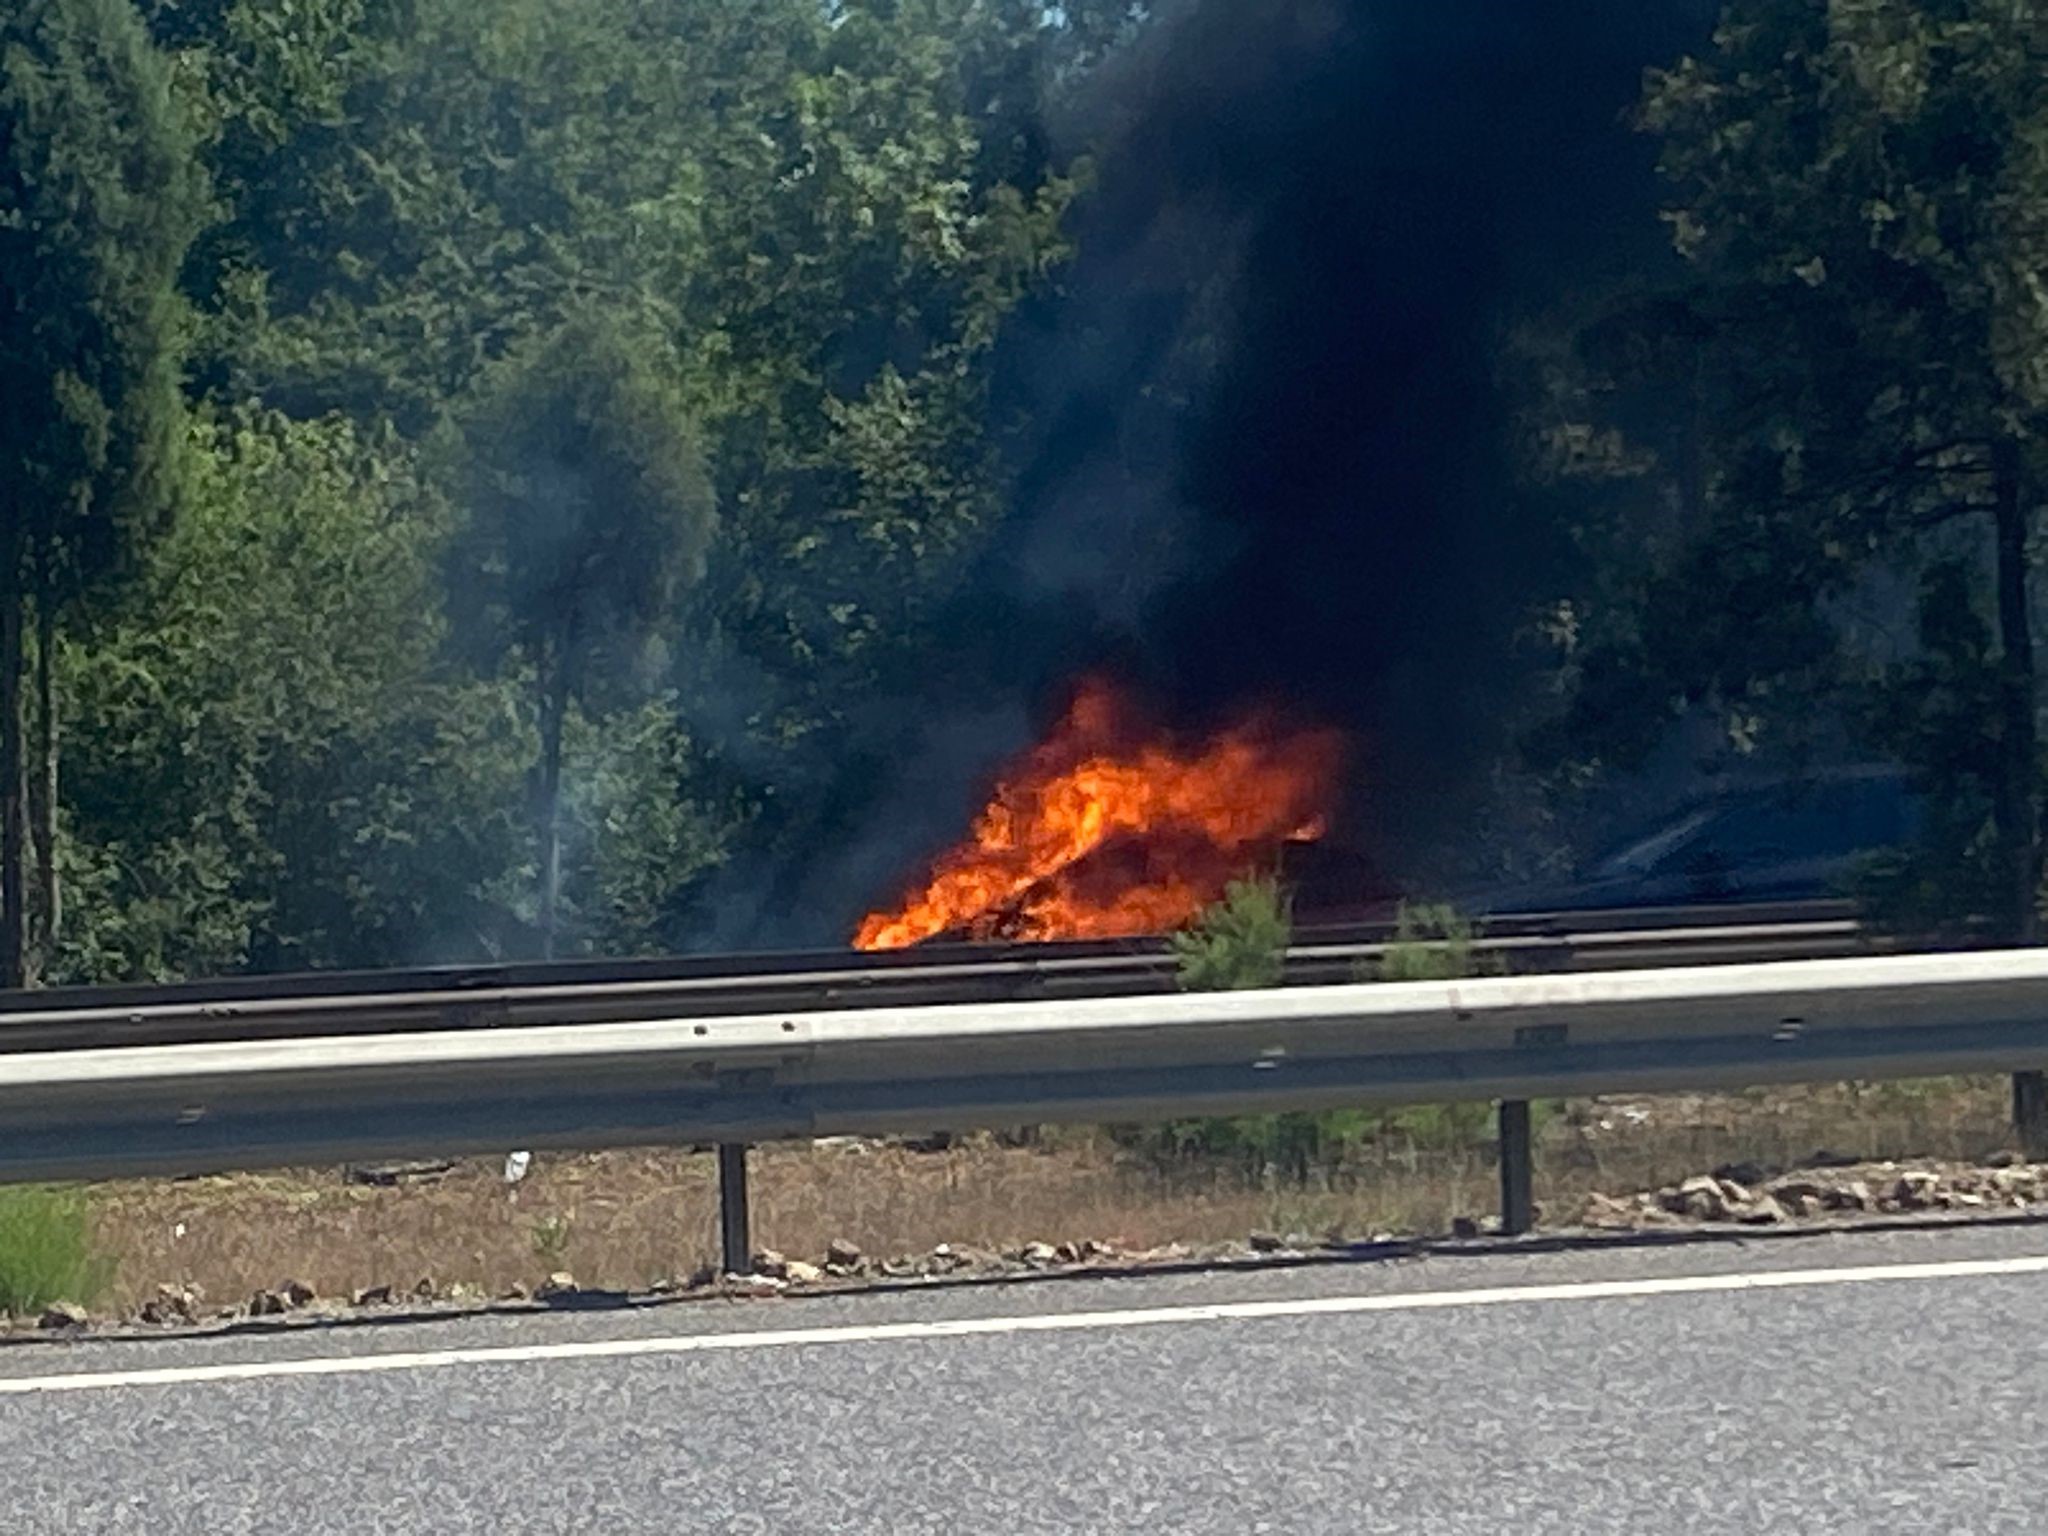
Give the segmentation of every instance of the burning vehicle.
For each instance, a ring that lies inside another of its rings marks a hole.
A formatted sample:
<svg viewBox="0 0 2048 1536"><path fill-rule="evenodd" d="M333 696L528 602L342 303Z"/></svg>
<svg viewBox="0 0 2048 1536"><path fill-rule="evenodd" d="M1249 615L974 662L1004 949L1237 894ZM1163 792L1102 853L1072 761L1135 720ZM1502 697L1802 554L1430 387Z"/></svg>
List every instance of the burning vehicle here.
<svg viewBox="0 0 2048 1536"><path fill-rule="evenodd" d="M1067 709L1044 740L1005 769L965 840L939 854L897 904L867 914L852 939L860 949L899 948L935 939L1026 940L1109 938L1158 933L1183 925L1222 894L1229 881L1251 872L1277 869L1288 850L1318 842L1328 830L1344 761L1343 738L1333 730L1291 724L1272 712L1253 712L1198 740L1164 729L1105 677L1081 681Z"/></svg>

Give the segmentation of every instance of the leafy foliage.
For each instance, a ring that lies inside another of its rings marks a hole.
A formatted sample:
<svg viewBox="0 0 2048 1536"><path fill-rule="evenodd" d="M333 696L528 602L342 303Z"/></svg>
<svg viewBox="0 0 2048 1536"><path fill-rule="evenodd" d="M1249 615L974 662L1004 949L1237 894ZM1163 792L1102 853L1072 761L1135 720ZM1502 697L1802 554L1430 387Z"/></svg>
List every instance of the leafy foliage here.
<svg viewBox="0 0 2048 1536"><path fill-rule="evenodd" d="M23 708L24 638L32 611L35 629L37 762L32 778L42 950L60 926L56 841L59 740L53 657L60 620L80 597L136 561L137 545L169 515L177 489L182 400L177 386L185 332L176 276L205 211L204 181L186 119L172 98L168 73L127 0L23 0L0 14L0 370L7 396L0 414L0 475L9 504L0 509L0 986L23 985L37 959L28 946L28 801L23 794L28 718Z"/></svg>
<svg viewBox="0 0 2048 1536"><path fill-rule="evenodd" d="M1444 904L1402 902L1397 913L1396 933L1376 967L1376 979L1387 981L1440 980L1495 973L1501 968L1493 957L1474 953L1474 928L1454 907Z"/></svg>
<svg viewBox="0 0 2048 1536"><path fill-rule="evenodd" d="M506 688L466 680L445 661L436 561L451 516L399 449L337 420L304 424L258 410L194 423L191 510L158 549L145 577L91 644L65 650L64 689L97 728L74 740L67 812L82 922L62 956L66 976L161 977L236 969L385 962L519 946L499 882L531 857L522 829L520 771L531 741Z"/></svg>
<svg viewBox="0 0 2048 1536"><path fill-rule="evenodd" d="M1344 1110L1176 1120L1152 1127L1120 1127L1115 1132L1119 1144L1171 1172L1218 1171L1240 1178L1300 1185L1336 1177L1368 1144L1398 1142L1418 1151L1443 1151L1476 1143L1484 1134L1491 1107L1482 1103L1401 1107L1389 1110ZM1223 990L1279 985L1292 929L1285 895L1271 879L1233 882L1226 897L1173 941L1185 989ZM1393 981L1450 978L1484 973L1493 968L1472 950L1472 926L1447 905L1402 905L1397 920L1397 934L1371 978Z"/></svg>
<svg viewBox="0 0 2048 1536"><path fill-rule="evenodd" d="M1537 756L1554 763L1638 762L1690 719L1709 729L1692 739L1734 759L1877 752L1907 762L1949 814L1933 820L1926 872L2021 936L2033 931L2041 791L2028 547L2042 498L2048 321L2038 282L2048 256L2048 98L2039 88L2048 17L1984 0L1892 0L1801 6L1730 0L1709 51L1651 75L1640 112L1671 189L1666 221L1691 280L1675 292L1614 296L1571 318L1569 346L1530 350L1544 360L1533 468L1586 489L1572 516L1587 559L1584 587L1560 602L1549 630L1569 706Z"/></svg>
<svg viewBox="0 0 2048 1536"><path fill-rule="evenodd" d="M35 186L98 176L88 207L125 219L118 247L52 205L0 220L0 285L64 320L34 333L58 360L87 341L95 282L146 332L192 343L189 388L179 401L176 350L137 351L131 395L100 379L107 493L92 516L162 511L151 489L181 479L189 517L159 542L77 538L76 572L124 564L134 584L53 646L55 694L80 721L54 838L76 918L52 964L65 979L526 953L562 941L606 953L686 944L702 923L705 877L741 852L806 848L802 785L859 755L860 692L923 664L938 609L998 520L1001 473L985 418L989 356L1005 315L1057 268L1075 182L1039 132L1040 104L1128 30L1126 8L957 3L821 8L801 0L609 0L568 8L527 0L482 9L445 0L144 0L141 27L124 0L38 0L9 14L6 101L31 124L6 153L52 155ZM139 106L66 94L96 47ZM41 449L0 440L13 487ZM118 178L107 160L125 124L140 134ZM54 378L36 359L10 353L11 378ZM147 382L176 412L137 415Z"/></svg>
<svg viewBox="0 0 2048 1536"><path fill-rule="evenodd" d="M22 0L0 22L0 345L13 405L0 418L10 681L48 660L48 704L5 709L4 751L67 752L64 781L7 765L6 866L62 873L70 922L51 944L50 973L69 979L532 953L550 942L601 954L686 945L722 918L719 872L796 871L759 900L791 903L901 745L903 711L873 706L968 680L992 646L967 578L1002 547L1008 433L1043 436L1061 423L997 420L997 346L1023 305L1056 291L1094 168L1045 126L1063 95L1155 23L1153 6L1008 0L598 0L566 7L543 0ZM1524 709L1545 718L1487 836L1530 843L1525 869L1563 859L1571 806L1612 801L1623 770L1676 755L1726 764L1878 755L1908 764L1934 807L1925 847L1870 874L1885 911L1990 914L2024 937L2042 861L2031 568L2048 454L2048 97L2039 84L2048 20L2002 0L1729 1L1711 47L1650 76L1639 115L1666 174L1668 227L1687 276L1664 291L1620 281L1554 315L1509 317L1530 507L1556 519L1577 559L1528 629L1549 665ZM1176 943L1187 986L1271 985L1288 918L1277 890L1248 886ZM1455 916L1417 908L1382 975L1462 974L1474 958ZM1303 1170L1389 1120L1266 1128L1223 1155ZM1220 357L1230 321L1198 305L1174 354Z"/></svg>
<svg viewBox="0 0 2048 1536"><path fill-rule="evenodd" d="M1276 880L1268 878L1231 881L1223 899L1202 913L1193 925L1169 937L1182 988L1192 991L1236 990L1274 987L1282 984L1292 927L1290 903Z"/></svg>
<svg viewBox="0 0 2048 1536"><path fill-rule="evenodd" d="M631 333L604 317L580 318L519 349L485 375L459 435L462 493L470 511L463 545L471 566L466 584L482 597L532 677L539 732L536 807L540 862L539 916L544 954L554 953L560 884L562 752L571 704L589 705L595 658L610 658L612 674L631 675L684 588L698 578L715 525L715 507L692 423L659 336Z"/></svg>
<svg viewBox="0 0 2048 1536"><path fill-rule="evenodd" d="M173 501L181 437L178 384L183 317L175 280L204 214L206 189L189 128L172 99L168 72L126 0L21 0L0 17L0 294L0 363L8 380L8 409L0 414L0 450L15 526L27 535L29 569L47 570L53 593L87 583L131 560L136 537L162 520Z"/></svg>

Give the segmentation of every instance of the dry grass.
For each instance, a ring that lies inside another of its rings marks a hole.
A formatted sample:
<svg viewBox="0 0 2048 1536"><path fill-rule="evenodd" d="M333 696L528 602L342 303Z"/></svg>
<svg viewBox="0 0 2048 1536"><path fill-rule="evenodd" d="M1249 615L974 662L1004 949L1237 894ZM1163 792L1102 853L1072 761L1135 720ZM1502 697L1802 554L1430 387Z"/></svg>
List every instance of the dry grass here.
<svg viewBox="0 0 2048 1536"><path fill-rule="evenodd" d="M376 1188L350 1183L334 1169L106 1184L92 1191L98 1240L119 1263L109 1300L133 1303L162 1282L197 1283L214 1302L244 1301L252 1290L296 1277L328 1296L371 1285L466 1284L496 1292L566 1266L586 1285L633 1287L692 1272L715 1257L716 1174L709 1156L642 1148L589 1155L537 1155L526 1181L508 1189L495 1162L463 1163L438 1180ZM980 1137L940 1154L842 1143L764 1148L754 1159L756 1241L796 1255L818 1255L837 1236L878 1255L923 1252L942 1241L999 1249L1031 1240L1109 1239L1132 1247L1237 1240L1254 1227L1311 1233L1435 1232L1495 1208L1497 1174L1487 1145L1424 1149L1405 1143L1375 1145L1309 1188L1147 1166L1117 1151L1101 1134L1055 1131L1041 1145L1014 1148ZM1851 1157L1980 1157L2009 1135L2004 1078L1580 1102L1563 1106L1541 1124L1537 1196L1551 1209L1569 1215L1589 1191L1628 1193L1738 1160L1791 1166L1822 1152Z"/></svg>

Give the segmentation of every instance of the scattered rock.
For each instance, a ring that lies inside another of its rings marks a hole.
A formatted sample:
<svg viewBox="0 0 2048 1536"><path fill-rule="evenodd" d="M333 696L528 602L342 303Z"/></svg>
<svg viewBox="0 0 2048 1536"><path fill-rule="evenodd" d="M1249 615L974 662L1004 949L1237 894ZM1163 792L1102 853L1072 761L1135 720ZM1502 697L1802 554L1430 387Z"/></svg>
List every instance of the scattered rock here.
<svg viewBox="0 0 2048 1536"><path fill-rule="evenodd" d="M752 1260L752 1269L754 1273L777 1278L783 1277L789 1261L782 1253L776 1250L763 1249L755 1253Z"/></svg>
<svg viewBox="0 0 2048 1536"><path fill-rule="evenodd" d="M971 1259L964 1251L948 1243L939 1243L931 1251L927 1265L929 1271L936 1274L952 1273L969 1266Z"/></svg>
<svg viewBox="0 0 2048 1536"><path fill-rule="evenodd" d="M1719 1180L1752 1187L1766 1183L1776 1170L1753 1161L1743 1160L1722 1165L1713 1170L1714 1176Z"/></svg>
<svg viewBox="0 0 2048 1536"><path fill-rule="evenodd" d="M1801 1200L1810 1200L1817 1207L1827 1204L1831 1184L1810 1174L1795 1173L1781 1176L1769 1182L1765 1187L1766 1192L1788 1205Z"/></svg>
<svg viewBox="0 0 2048 1536"><path fill-rule="evenodd" d="M394 1298L393 1288L386 1283L356 1290L352 1297L352 1304L357 1307L383 1306L391 1304Z"/></svg>
<svg viewBox="0 0 2048 1536"><path fill-rule="evenodd" d="M82 1328L90 1322L89 1314L83 1306L67 1300L56 1300L43 1310L39 1320L39 1327L45 1330L54 1330Z"/></svg>
<svg viewBox="0 0 2048 1536"><path fill-rule="evenodd" d="M2002 1159L1997 1165L1887 1162L1853 1163L1836 1162L1773 1175L1759 1184L1748 1184L1731 1176L1736 1171L1758 1171L1758 1165L1726 1165L1716 1176L1701 1175L1625 1200L1600 1194L1587 1197L1579 1221L1595 1227L1675 1225L1686 1222L1730 1222L1762 1226L1833 1214L1979 1210L1994 1206L2026 1207L2048 1197L2048 1168ZM1454 1225L1454 1232L1464 1236L1463 1225Z"/></svg>
<svg viewBox="0 0 2048 1536"><path fill-rule="evenodd" d="M394 1162L364 1165L352 1165L346 1169L346 1177L351 1183L385 1187L408 1183L436 1182L452 1170L453 1162L446 1160Z"/></svg>
<svg viewBox="0 0 2048 1536"><path fill-rule="evenodd" d="M532 1292L525 1284L514 1281L500 1293L498 1299L507 1302L524 1302L532 1299ZM673 1290L673 1282L658 1281L649 1289L655 1294L665 1294L667 1290Z"/></svg>
<svg viewBox="0 0 2048 1536"><path fill-rule="evenodd" d="M825 1278L825 1272L820 1266L801 1260L786 1260L782 1277L791 1284L807 1285L821 1283Z"/></svg>
<svg viewBox="0 0 2048 1536"><path fill-rule="evenodd" d="M847 1271L857 1270L863 1260L862 1250L852 1242L843 1238L834 1238L828 1246L826 1254L826 1263L828 1267L836 1266Z"/></svg>
<svg viewBox="0 0 2048 1536"><path fill-rule="evenodd" d="M138 1321L152 1325L188 1325L198 1321L203 1295L202 1289L193 1285L159 1284L153 1297L144 1303L138 1312Z"/></svg>
<svg viewBox="0 0 2048 1536"><path fill-rule="evenodd" d="M1992 1169L2009 1169L2023 1165L2024 1160L2018 1152L2010 1148L2000 1148L1991 1152L1982 1160L1985 1166Z"/></svg>
<svg viewBox="0 0 2048 1536"><path fill-rule="evenodd" d="M547 1301L575 1296L579 1289L573 1273L563 1270L551 1273L535 1290L534 1295L536 1300Z"/></svg>
<svg viewBox="0 0 2048 1536"><path fill-rule="evenodd" d="M728 1273L722 1277L721 1288L730 1295L748 1297L763 1297L779 1295L786 1289L787 1282L778 1277L758 1273L742 1275Z"/></svg>
<svg viewBox="0 0 2048 1536"><path fill-rule="evenodd" d="M1730 1214L1730 1201L1721 1181L1707 1175L1697 1175L1685 1180L1674 1188L1664 1192L1663 1204L1671 1213L1703 1221L1726 1221Z"/></svg>
<svg viewBox="0 0 2048 1536"><path fill-rule="evenodd" d="M1041 1241L1034 1241L1023 1246L1017 1253L1017 1257L1020 1262L1037 1267L1047 1267L1061 1261L1061 1253L1051 1245Z"/></svg>
<svg viewBox="0 0 2048 1536"><path fill-rule="evenodd" d="M1081 1253L1079 1246L1071 1241L1066 1241L1059 1244L1055 1250L1055 1257L1058 1263L1070 1265L1080 1263Z"/></svg>
<svg viewBox="0 0 2048 1536"><path fill-rule="evenodd" d="M251 1298L247 1308L248 1315L256 1317L280 1315L303 1308L311 1303L315 1296L313 1289L301 1281L288 1280L276 1287L256 1292Z"/></svg>
<svg viewBox="0 0 2048 1536"><path fill-rule="evenodd" d="M436 1299L440 1293L437 1283L431 1276L422 1276L412 1288L411 1293L415 1299L429 1301Z"/></svg>
<svg viewBox="0 0 2048 1536"><path fill-rule="evenodd" d="M1594 1193L1587 1198L1579 1219L1582 1225L1605 1228L1626 1227L1633 1224L1637 1216L1637 1206L1604 1194Z"/></svg>
<svg viewBox="0 0 2048 1536"><path fill-rule="evenodd" d="M2024 1165L2014 1166L2001 1166L1991 1173L1988 1183L1991 1190L2014 1205L2024 1205L2041 1196L2041 1180L2037 1171Z"/></svg>
<svg viewBox="0 0 2048 1536"><path fill-rule="evenodd" d="M1921 1210L1938 1206L1942 1203L1941 1194L1942 1178L1931 1170L1909 1168L1900 1174L1889 1191L1891 1201L1903 1210Z"/></svg>
<svg viewBox="0 0 2048 1536"><path fill-rule="evenodd" d="M1481 1225L1475 1217L1461 1215L1453 1218L1451 1225L1451 1234L1455 1239L1473 1239L1481 1236Z"/></svg>
<svg viewBox="0 0 2048 1536"><path fill-rule="evenodd" d="M1079 1259L1084 1262L1102 1262L1119 1257L1118 1250L1114 1244L1093 1238L1082 1241L1079 1248Z"/></svg>
<svg viewBox="0 0 2048 1536"><path fill-rule="evenodd" d="M1256 1253L1271 1253L1279 1251L1284 1245L1280 1235L1269 1230L1259 1229L1249 1233L1247 1241L1252 1251Z"/></svg>
<svg viewBox="0 0 2048 1536"><path fill-rule="evenodd" d="M1735 1219L1744 1224L1753 1225L1769 1225L1781 1223L1789 1219L1789 1214L1783 1205L1774 1197L1768 1194L1759 1194L1735 1212Z"/></svg>

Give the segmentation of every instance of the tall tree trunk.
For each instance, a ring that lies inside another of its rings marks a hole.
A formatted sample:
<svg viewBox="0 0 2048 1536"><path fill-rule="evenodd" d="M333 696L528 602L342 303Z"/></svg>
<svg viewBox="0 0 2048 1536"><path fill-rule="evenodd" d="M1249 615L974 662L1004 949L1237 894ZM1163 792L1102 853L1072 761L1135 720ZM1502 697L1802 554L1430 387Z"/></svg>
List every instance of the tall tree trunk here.
<svg viewBox="0 0 2048 1536"><path fill-rule="evenodd" d="M1996 584L2001 656L2001 761L1993 807L1998 823L2007 924L2013 943L2030 944L2037 940L2040 927L2038 900L2042 864L2039 831L2035 665L2032 645L2027 554L2029 511L2019 445L2004 439L1994 449Z"/></svg>
<svg viewBox="0 0 2048 1536"><path fill-rule="evenodd" d="M543 958L553 959L556 947L561 864L560 792L563 733L569 692L568 642L559 636L540 667L541 802L540 809L540 878L539 911Z"/></svg>
<svg viewBox="0 0 2048 1536"><path fill-rule="evenodd" d="M26 837L24 791L23 623L25 602L24 537L19 515L0 515L0 988L26 985Z"/></svg>
<svg viewBox="0 0 2048 1536"><path fill-rule="evenodd" d="M29 801L35 858L37 899L32 908L38 923L28 961L37 977L46 976L53 965L61 931L61 887L57 864L57 819L60 785L60 723L54 683L55 609L53 575L45 567L36 604L35 680L38 761L31 770Z"/></svg>

